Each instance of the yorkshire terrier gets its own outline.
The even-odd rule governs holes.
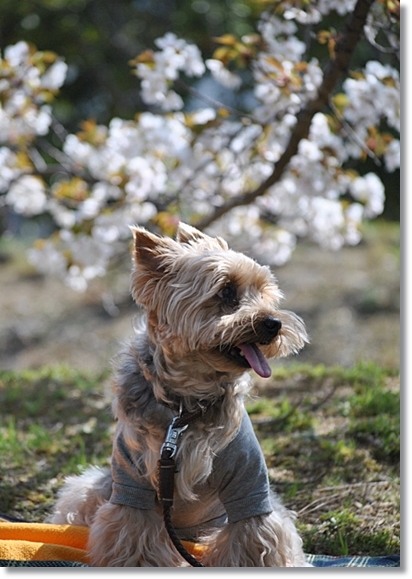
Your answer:
[[[110,468],[89,467],[83,474],[67,478],[48,522],[90,526],[88,550],[90,565],[98,567],[181,567],[193,565],[178,549],[169,532],[162,511],[163,502],[159,492],[159,458],[165,449],[172,455],[173,501],[170,512],[172,528],[179,541],[190,541],[205,545],[199,566],[222,567],[308,567],[294,520],[296,516],[286,509],[270,487],[265,461],[243,402],[252,385],[248,372],[252,370],[266,379],[272,374],[268,359],[297,353],[308,340],[303,321],[294,313],[278,309],[282,294],[269,268],[240,253],[231,250],[222,238],[209,236],[180,222],[175,240],[156,235],[140,227],[132,227],[134,242],[131,290],[134,301],[145,309],[133,338],[114,362],[112,410],[117,422]],[[181,428],[172,425],[178,416],[189,416],[189,424]]]

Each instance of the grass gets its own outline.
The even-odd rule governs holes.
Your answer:
[[[31,521],[42,521],[64,476],[77,472],[91,462],[99,464],[106,464],[110,449],[112,420],[104,387],[107,375],[91,376],[73,371],[67,368],[42,368],[37,370],[18,372],[0,372],[0,476],[2,491],[0,498],[0,511],[22,517]]]
[[[400,389],[398,373],[372,364],[359,364],[350,368],[299,365],[274,369],[273,379],[256,383],[253,395],[247,406],[264,453],[272,483],[288,507],[297,512],[299,527],[307,553],[334,555],[379,555],[400,553]],[[88,464],[108,464],[114,423],[110,411],[109,374],[90,375],[62,367],[46,368],[16,372],[0,372],[0,478],[1,482],[0,511],[32,521],[43,521],[65,476],[78,472]]]
[[[306,552],[331,555],[377,555],[400,553],[400,382],[398,373],[371,363],[363,363],[348,369],[339,367],[307,366],[286,367],[275,371],[273,381],[267,385],[257,385],[258,400],[251,402],[248,407],[264,452],[272,483],[285,500],[286,505],[298,513],[298,526],[302,535]]]

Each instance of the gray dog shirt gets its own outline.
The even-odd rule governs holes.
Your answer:
[[[201,531],[209,527],[222,526],[226,521],[233,522],[253,516],[266,514],[272,511],[269,483],[265,461],[248,414],[244,411],[242,422],[238,432],[233,440],[214,458],[212,471],[206,483],[196,487],[195,492],[198,496],[197,500],[191,503],[175,500],[172,515],[173,524],[182,539],[194,540]],[[161,513],[155,490],[148,480],[139,473],[137,455],[126,446],[121,429],[119,430],[114,441],[112,460],[113,487],[110,502],[142,509],[155,509]]]

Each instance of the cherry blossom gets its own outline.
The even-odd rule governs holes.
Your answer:
[[[44,184],[42,180],[38,177],[30,175],[23,175],[13,182],[10,186],[6,195],[6,203],[12,206],[16,212],[28,216],[33,216],[44,212],[47,201]]]
[[[279,2],[279,11],[261,13],[255,37],[222,38],[231,45],[232,53],[219,51],[205,59],[197,46],[171,32],[154,41],[154,48],[136,56],[133,66],[148,111],[137,113],[133,121],[114,117],[106,127],[86,119],[79,133],[66,135],[58,147],[58,135],[53,132],[53,103],[68,71],[64,59],[49,52],[47,58],[23,41],[5,48],[0,63],[0,200],[25,218],[48,212],[57,226],[50,239],[38,240],[28,254],[29,262],[46,275],[57,275],[76,291],[85,291],[92,280],[105,275],[113,261],[128,251],[131,238],[129,225],[138,224],[172,235],[179,219],[202,227],[209,233],[226,237],[233,247],[270,266],[280,266],[290,259],[299,240],[308,239],[329,250],[339,250],[344,244],[355,245],[362,239],[362,221],[378,217],[384,209],[385,190],[376,172],[361,173],[362,161],[369,157],[392,172],[400,166],[400,80],[398,70],[377,60],[368,61],[363,68],[349,73],[330,93],[328,102],[313,113],[308,131],[298,139],[296,147],[276,180],[271,178],[287,152],[292,137],[299,131],[301,114],[317,101],[327,69],[309,51],[300,29],[321,23],[324,17],[334,12],[349,17],[363,0]],[[242,112],[215,100],[210,92],[202,96],[201,88],[214,86],[220,85],[219,94],[247,96]],[[244,83],[244,67],[229,54],[248,53],[248,87]],[[42,149],[45,145],[50,135],[54,145]],[[364,26],[373,27],[370,18]],[[195,105],[189,96],[195,94]]]

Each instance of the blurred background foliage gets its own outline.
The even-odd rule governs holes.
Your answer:
[[[17,0],[1,0],[0,5],[0,49],[23,39],[35,45],[39,50],[52,50],[64,58],[69,67],[67,78],[54,107],[56,117],[69,132],[79,131],[81,121],[92,119],[105,125],[115,116],[130,120],[138,112],[149,109],[140,98],[138,81],[131,72],[130,61],[144,50],[152,48],[154,40],[169,31],[197,44],[205,58],[211,57],[217,46],[215,38],[227,33],[240,37],[255,32],[257,19],[263,10],[272,8],[277,3],[272,0],[154,0]],[[400,214],[400,170],[388,173],[370,159],[355,168],[362,174],[374,171],[385,185],[387,200],[382,218],[398,222]],[[330,59],[327,47],[310,40],[318,30],[339,29],[342,25],[342,18],[333,13],[317,25],[301,26],[301,37],[311,48],[311,54],[319,59],[321,64]],[[375,59],[399,68],[399,63],[393,55],[384,54],[365,42],[358,45],[351,68],[362,67],[368,60]],[[236,101],[229,103],[240,109],[247,107],[247,83],[245,93],[231,96]]]

